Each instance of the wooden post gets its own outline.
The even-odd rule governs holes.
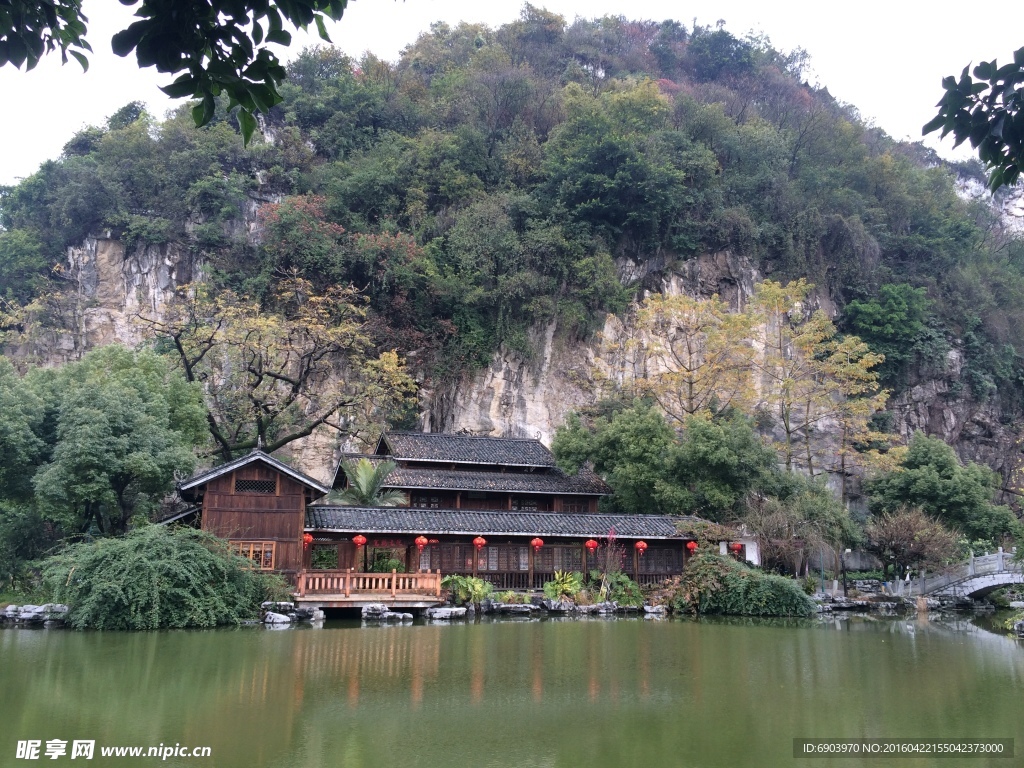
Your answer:
[[[435,596],[439,597],[441,592],[441,572],[438,568],[436,572],[435,591]]]
[[[633,574],[634,580],[638,577],[639,573],[639,556],[638,551],[634,545],[633,550]]]
[[[472,558],[473,556],[472,565],[473,563],[472,572],[472,576],[475,577],[477,576],[478,568],[478,563],[480,555],[482,550],[473,545],[474,548]]]
[[[298,587],[298,593],[300,597],[305,595],[305,588],[306,574],[305,570],[299,572]]]
[[[351,594],[351,584],[353,568],[349,568],[347,572],[344,577],[344,592],[346,597],[349,597]]]
[[[396,596],[397,590],[397,570],[393,569],[391,573],[392,574],[391,583],[391,594],[393,598]]]
[[[535,564],[535,549],[531,546],[528,550],[528,589],[533,589]]]

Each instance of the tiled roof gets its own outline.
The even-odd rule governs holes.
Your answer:
[[[301,484],[324,495],[330,492],[328,488],[307,475],[293,468],[261,450],[257,449],[244,456],[198,474],[176,485],[180,495],[188,500],[192,500],[195,494],[189,492],[217,477],[253,462],[258,461],[292,478]]]
[[[612,492],[609,486],[595,474],[586,470],[575,476],[568,475],[555,468],[548,471],[524,473],[481,472],[397,467],[387,478],[385,487],[401,489],[440,489],[478,491],[509,491],[513,492],[576,495],[607,495]]]
[[[631,539],[653,539],[680,538],[675,523],[697,518],[654,515],[624,515],[452,510],[434,510],[410,508],[377,508],[311,505],[306,510],[306,529],[312,531],[333,531],[359,533],[444,535],[528,535],[605,538],[613,527],[618,537]]]
[[[396,459],[513,466],[553,467],[555,462],[551,452],[539,441],[534,439],[472,436],[442,433],[386,432],[381,438],[378,448],[378,454],[383,444]]]

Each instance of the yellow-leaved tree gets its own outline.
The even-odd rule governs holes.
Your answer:
[[[682,428],[690,417],[731,408],[771,423],[781,458],[790,472],[800,466],[813,477],[822,470],[824,454],[837,457],[831,468],[845,477],[856,463],[883,463],[891,439],[870,429],[871,417],[883,408],[889,393],[880,389],[876,367],[884,360],[856,336],[839,336],[836,327],[822,311],[808,311],[807,300],[812,287],[805,279],[784,284],[768,280],[759,284],[744,310],[734,313],[718,297],[696,298],[684,295],[655,295],[645,298],[614,339],[607,339],[596,374],[620,389],[651,398],[665,415]]]
[[[785,285],[767,279],[758,285],[748,310],[752,318],[754,353],[752,363],[756,393],[755,408],[771,418],[782,434],[780,449],[787,468],[791,470],[800,462],[812,477],[820,469],[819,458],[824,451],[837,451],[843,473],[856,444],[880,438],[868,428],[871,416],[884,407],[889,392],[880,389],[874,368],[885,359],[855,336],[837,337],[836,327],[821,310],[807,311],[806,301],[812,286],[802,279]],[[839,435],[837,446],[829,435]]]
[[[751,319],[748,314],[734,313],[716,296],[700,299],[682,295],[658,295],[646,298],[637,312],[637,325],[641,332],[642,377],[636,381],[639,391],[650,396],[666,415],[682,426],[690,416],[733,407],[744,411],[749,404],[752,394],[750,368],[753,350],[750,345]]]
[[[161,319],[142,318],[155,337],[175,351],[186,380],[202,382],[208,408],[208,426],[217,451],[226,459],[258,445],[271,452],[324,426],[358,437],[378,428],[409,404],[417,388],[396,351],[374,351],[367,333],[364,302],[355,288],[335,286],[318,295],[305,279],[292,277],[281,281],[271,310],[230,291],[213,292],[205,285],[187,286],[179,291],[178,300]]]

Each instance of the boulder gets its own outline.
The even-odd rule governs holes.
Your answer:
[[[532,611],[534,609],[532,605],[520,604],[498,604],[497,611],[502,614],[509,615],[529,615]]]
[[[437,608],[429,608],[426,612],[426,618],[433,620],[449,620],[461,618],[465,618],[467,614],[466,607],[439,607]]]
[[[384,619],[390,612],[389,608],[386,604],[378,603],[376,604],[369,604],[362,607],[361,614],[363,619]]]
[[[551,612],[567,612],[573,609],[575,605],[573,602],[565,600],[555,600],[543,599],[540,604],[541,607]]]
[[[1013,630],[1018,637],[1024,639],[1024,620],[1020,620],[1022,621],[1015,622],[1013,626]]]
[[[664,605],[648,605],[644,604],[643,609],[644,613],[648,615],[658,615],[663,616],[668,614],[668,608]]]
[[[268,601],[261,604],[261,608],[265,611],[270,611],[285,614],[296,611],[296,605],[292,602],[280,602]]]
[[[289,624],[293,621],[289,616],[284,614],[268,611],[264,617],[264,623],[269,624]]]
[[[30,605],[21,606],[18,617],[18,621],[22,623],[43,623],[46,619],[46,612],[44,606]]]

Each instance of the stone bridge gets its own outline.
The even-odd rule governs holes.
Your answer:
[[[974,557],[939,574],[931,575],[924,574],[921,578],[911,581],[908,589],[902,590],[905,595],[925,595],[935,597],[958,597],[974,599],[979,598],[997,589],[1014,584],[1024,584],[1024,562],[1015,559],[1014,554],[1001,552],[994,554]]]

